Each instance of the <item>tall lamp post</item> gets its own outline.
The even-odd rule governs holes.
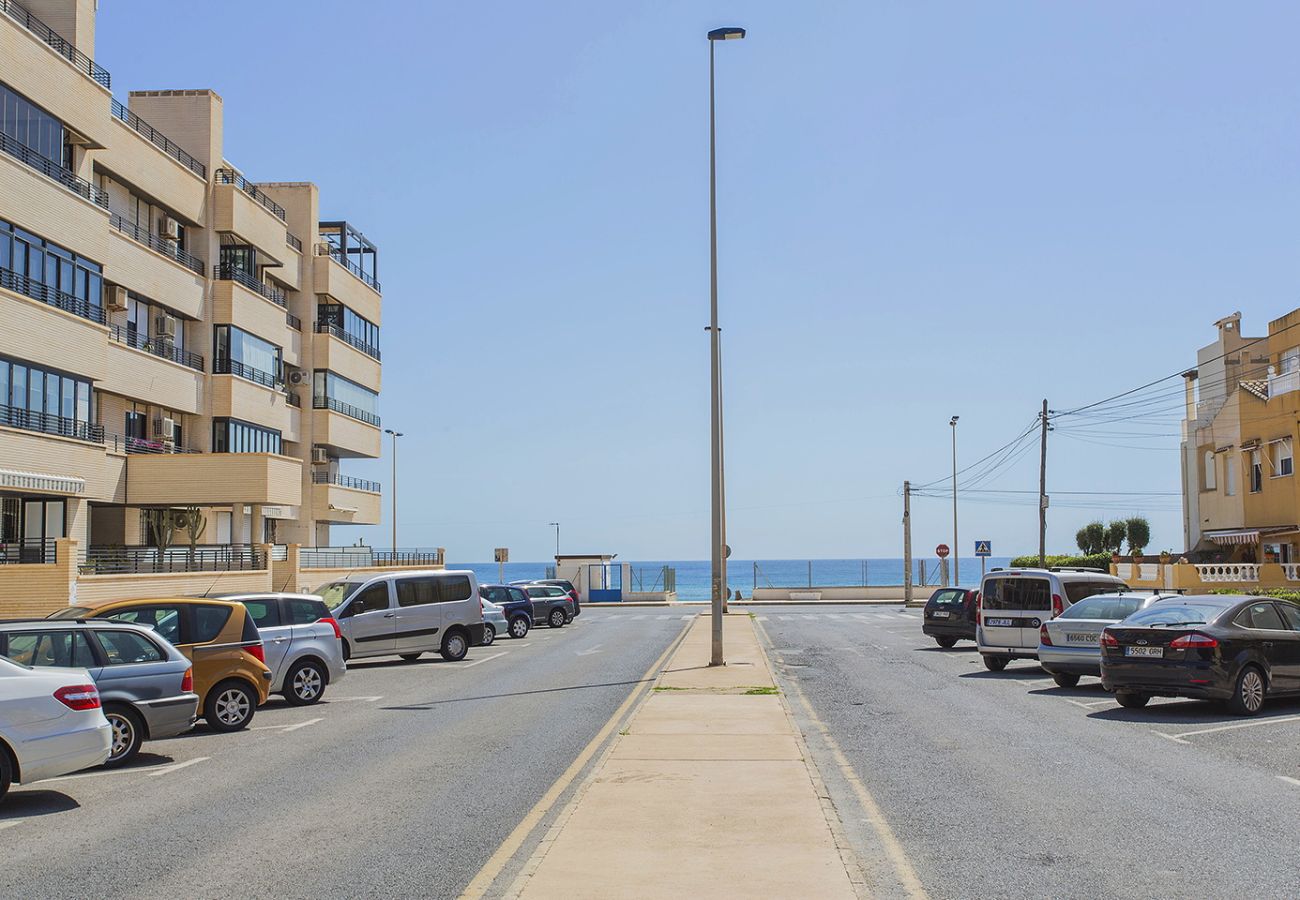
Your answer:
[[[385,429],[385,433],[392,437],[392,483],[391,504],[392,512],[391,516],[392,542],[391,548],[395,557],[397,549],[397,440],[405,434],[390,429]]]
[[[718,277],[717,254],[715,44],[719,41],[744,39],[746,30],[738,27],[724,27],[708,32],[710,63],[709,76],[710,106],[710,158],[710,258],[711,264],[710,307],[711,377],[711,437],[712,539],[711,556],[712,596],[712,639],[711,666],[724,665],[723,632],[725,541],[722,436],[720,341],[718,317]]]
[[[959,586],[959,557],[958,526],[957,478],[956,445],[956,427],[959,417],[955,415],[949,420],[952,431],[953,508],[953,586]]]
[[[557,561],[560,551],[560,523],[556,522],[552,522],[547,525],[555,528],[556,548],[556,553]]]

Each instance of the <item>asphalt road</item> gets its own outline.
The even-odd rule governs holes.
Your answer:
[[[1300,701],[1271,701],[1259,718],[1241,719],[1210,703],[1156,699],[1145,710],[1125,710],[1108,698],[1097,679],[1085,678],[1077,689],[1058,689],[1034,662],[1015,662],[1002,674],[987,673],[971,641],[946,652],[921,634],[919,609],[848,607],[780,607],[755,610],[780,659],[779,678],[877,896],[901,895],[900,861],[889,854],[853,781],[857,779],[886,821],[904,861],[932,897],[1296,896],[1300,854],[1295,836],[1300,815]]]
[[[412,665],[395,660],[357,661],[316,707],[292,708],[276,697],[258,712],[249,730],[231,735],[212,734],[202,725],[182,738],[146,744],[138,762],[123,770],[99,770],[14,789],[0,807],[0,897],[267,897],[456,896],[618,708],[694,613],[643,609],[585,609],[573,625],[559,630],[538,627],[524,640],[503,639],[455,664],[428,655]]]

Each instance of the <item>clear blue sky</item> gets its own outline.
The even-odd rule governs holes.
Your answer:
[[[187,16],[170,0],[102,3],[96,58],[111,71],[119,98],[131,89],[212,87],[225,98],[227,154],[255,180],[311,180],[322,186],[322,215],[354,221],[381,249],[385,425],[402,430],[399,544],[447,547],[453,559],[490,559],[492,546],[510,546],[513,559],[541,559],[552,551],[550,520],[563,522],[565,550],[618,552],[625,558],[706,558],[708,545],[707,29],[740,23],[749,39],[719,47],[721,291],[725,340],[730,540],[739,558],[900,556],[900,483],[940,479],[950,466],[949,415],[958,413],[963,465],[1007,442],[1032,420],[1044,395],[1056,409],[1077,406],[1191,365],[1218,317],[1241,308],[1249,334],[1296,306],[1300,9],[1291,4],[832,3],[738,2],[222,3],[219,17]],[[1148,438],[1053,437],[1048,490],[1178,491],[1177,423]],[[999,554],[1036,549],[1035,508],[974,501],[963,505],[962,544],[986,536]],[[1156,548],[1182,549],[1176,497],[1101,510],[1053,508],[1048,545],[1066,549],[1088,517],[1148,512]],[[913,511],[918,549],[950,537],[949,505],[926,498]],[[1036,490],[1036,451],[983,486]],[[387,524],[338,537],[387,545]],[[348,471],[390,482],[387,458]]]

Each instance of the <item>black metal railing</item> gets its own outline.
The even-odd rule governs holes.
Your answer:
[[[358,350],[378,360],[382,357],[379,350],[332,323],[317,321],[314,328],[317,333],[328,333],[341,340]]]
[[[302,548],[298,551],[300,568],[349,568],[439,566],[444,565],[444,555],[439,549],[416,549],[376,550],[367,546],[353,547]]]
[[[236,544],[228,545],[197,545],[179,544],[164,549],[146,546],[90,546],[81,567],[84,572],[95,574],[120,574],[204,572],[258,570],[266,568],[265,554],[257,546]]]
[[[103,444],[104,440],[104,431],[102,425],[66,418],[58,415],[29,410],[0,404],[0,425],[24,430],[66,437]]]
[[[288,307],[285,293],[261,281],[245,270],[235,265],[228,263],[221,263],[213,266],[213,277],[217,280],[227,280],[237,282],[258,294],[282,307]]]
[[[105,324],[106,318],[102,305],[93,304],[69,294],[64,293],[9,269],[0,268],[0,287],[19,293],[100,324]]]
[[[214,360],[213,374],[225,374],[234,375],[274,389],[279,389],[283,387],[283,382],[280,377],[246,365],[240,362],[220,357]]]
[[[288,405],[298,408],[301,408],[301,396],[296,392],[286,392],[286,398]]]
[[[286,221],[286,212],[282,207],[257,187],[232,169],[220,168],[215,171],[214,176],[217,183],[222,184],[233,184],[259,203],[282,221]]]
[[[131,127],[157,148],[196,174],[206,179],[206,166],[197,160],[118,101],[112,98],[111,107],[113,115]]]
[[[303,245],[301,240],[290,232],[286,232],[286,240],[287,244],[298,252],[301,253],[303,249]]]
[[[313,396],[313,407],[319,409],[330,409],[376,427],[380,427],[380,417],[373,413],[343,402],[331,397]]]
[[[328,247],[328,255],[335,261],[372,288],[377,292],[381,292],[380,283],[376,278],[366,273],[340,250],[326,243],[323,247]]]
[[[0,10],[39,38],[71,63],[76,68],[104,87],[111,88],[111,75],[89,57],[14,0],[0,0]]]
[[[110,225],[140,243],[178,262],[202,277],[205,271],[205,263],[200,259],[179,248],[177,243],[152,233],[147,227],[129,222],[114,212],[110,217]]]
[[[158,439],[116,434],[105,434],[105,448],[113,452],[132,454],[194,454],[203,452],[195,449],[182,447],[171,442]]]
[[[11,564],[49,564],[57,561],[57,542],[53,539],[23,539],[16,541],[0,542],[0,565]]]
[[[0,131],[0,150],[14,157],[81,196],[104,208],[108,207],[108,196],[106,191],[82,179],[59,163],[47,158],[6,133]]]
[[[364,491],[377,493],[381,492],[381,485],[377,482],[360,479],[354,477],[323,471],[313,471],[311,481],[315,484],[329,484]]]
[[[300,318],[290,313],[286,313],[286,322],[289,327],[300,332],[302,329],[302,322]]]
[[[146,336],[113,323],[110,327],[112,340],[149,353],[158,357],[176,362],[201,372],[204,371],[204,359],[201,355],[181,349],[171,342]]]

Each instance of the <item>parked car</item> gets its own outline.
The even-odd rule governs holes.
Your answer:
[[[480,597],[500,606],[508,622],[506,633],[514,640],[525,637],[533,625],[533,603],[523,588],[511,585],[493,585],[481,585],[479,589]]]
[[[0,623],[0,654],[27,666],[85,669],[98,688],[103,712],[112,728],[112,748],[105,765],[118,766],[135,757],[143,741],[165,739],[188,731],[196,721],[199,696],[193,692],[193,668],[186,656],[155,633],[143,627],[104,620],[67,620],[54,623],[48,620]]]
[[[497,633],[507,633],[508,624],[502,607],[490,601],[480,598],[480,603],[483,610],[484,626],[481,646],[490,646],[495,640]]]
[[[220,598],[242,603],[252,616],[262,638],[267,665],[272,671],[270,691],[282,695],[292,706],[314,705],[323,697],[326,687],[346,675],[341,629],[323,600],[316,595],[292,593],[223,594]]]
[[[437,650],[448,661],[458,661],[465,657],[470,647],[482,643],[484,625],[475,576],[470,570],[427,570],[352,577],[321,585],[316,591],[330,608],[341,629],[345,659],[395,655],[412,662],[425,652]]]
[[[516,586],[525,586],[532,584],[556,586],[562,588],[569,596],[573,604],[573,617],[579,616],[581,611],[580,596],[578,591],[571,581],[563,579],[540,579],[535,581],[511,582]]]
[[[552,585],[532,583],[522,587],[533,604],[533,618],[535,622],[546,622],[551,628],[561,628],[573,619],[573,602],[567,591],[560,587]]]
[[[976,603],[977,591],[963,588],[940,588],[934,592],[927,601],[923,611],[923,634],[934,637],[940,647],[951,648],[961,639],[975,640],[977,609]]]
[[[1041,624],[1063,612],[1071,605],[1093,594],[1128,591],[1128,586],[1119,578],[1097,570],[1053,567],[1049,568],[994,568],[981,579],[976,641],[986,667],[991,671],[1002,671],[1011,659],[1036,659]]]
[[[167,598],[111,601],[94,607],[82,606],[67,607],[51,615],[50,620],[95,618],[126,622],[150,628],[181,651],[193,665],[193,688],[199,699],[201,713],[210,728],[221,733],[247,728],[256,710],[268,697],[272,674],[265,662],[265,654],[261,637],[252,618],[241,604],[209,598]]]
[[[1038,657],[1042,668],[1049,673],[1059,687],[1074,687],[1082,675],[1097,676],[1101,675],[1101,658],[1100,641],[1104,627],[1120,621],[1140,610],[1167,599],[1178,599],[1179,594],[1154,592],[1146,593],[1097,594],[1075,603],[1058,616],[1041,625]]]
[[[36,669],[0,657],[0,800],[14,783],[27,784],[100,765],[108,759],[112,744],[112,729],[102,710],[98,691],[84,670]]]
[[[1129,709],[1142,707],[1154,696],[1225,700],[1231,713],[1250,716],[1260,711],[1266,698],[1300,694],[1300,605],[1264,597],[1205,595],[1166,600],[1105,628],[1101,641],[1101,675],[1104,688],[1114,693],[1118,702]]]

